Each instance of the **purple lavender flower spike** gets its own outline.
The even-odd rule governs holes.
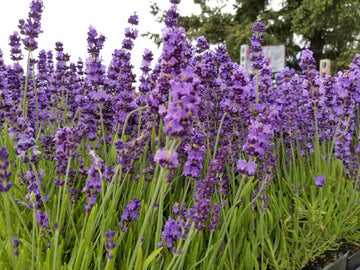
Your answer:
[[[166,16],[165,23],[167,27],[176,27],[178,23],[178,18],[180,14],[178,12],[177,7],[174,3],[167,12]]]
[[[261,69],[263,65],[264,59],[263,51],[260,42],[264,39],[262,38],[263,34],[264,26],[263,24],[258,22],[254,24],[253,29],[254,32],[252,37],[250,38],[251,42],[250,52],[249,57],[250,59],[253,63],[252,68],[256,70],[257,69]]]
[[[253,176],[255,173],[257,168],[257,164],[253,161],[251,161],[253,160],[249,161],[246,169],[246,172],[248,176]]]
[[[32,51],[36,49],[37,49],[38,45],[37,41],[35,40],[42,31],[41,28],[41,14],[43,10],[43,2],[40,0],[33,0],[30,4],[30,12],[28,13],[28,17],[25,22],[23,19],[19,20],[19,25],[20,33],[26,37],[22,40],[26,50]]]
[[[36,153],[37,153],[35,144],[35,140],[31,134],[32,133],[25,132],[27,133],[21,133],[17,134],[16,138],[17,144],[14,149],[16,150],[18,154],[17,158],[22,158],[24,163],[28,163],[30,161],[36,161],[37,157]],[[34,154],[29,157],[28,155],[33,148],[35,151]]]
[[[86,192],[87,196],[87,205],[84,205],[85,210],[89,212],[92,208],[92,205],[97,204],[96,200],[98,195],[102,192],[102,182],[105,180],[109,181],[111,177],[111,171],[109,166],[105,167],[104,162],[96,153],[94,149],[91,148],[91,145],[88,146],[89,151],[89,155],[92,156],[92,163],[90,168],[87,172],[88,176],[89,176],[85,186],[82,190],[82,192]]]
[[[107,242],[105,244],[105,248],[107,251],[107,257],[109,260],[113,259],[113,254],[112,256],[111,252],[116,246],[116,245],[113,239],[115,235],[116,232],[109,229],[105,234],[106,239],[107,237]]]
[[[16,237],[12,237],[12,243],[14,247],[14,248],[18,247],[20,243],[18,239]]]
[[[20,242],[16,237],[12,237],[12,243],[14,250],[15,248],[14,253],[14,255],[17,256],[19,255],[19,250],[18,252],[17,248],[20,244]]]
[[[14,184],[9,182],[12,173],[10,172],[8,168],[9,166],[9,162],[8,160],[9,154],[6,148],[5,147],[1,147],[0,150],[0,193],[3,192],[7,192],[12,186]]]
[[[185,206],[185,203],[180,203],[180,204],[176,202],[173,206],[172,208],[172,212],[176,215],[184,216],[187,209]]]
[[[253,26],[253,31],[256,32],[260,32],[260,33],[264,32],[265,26],[264,24],[260,22],[256,22]]]
[[[198,53],[202,53],[210,48],[210,47],[204,36],[201,36],[197,38],[197,43],[195,52]]]
[[[35,174],[31,171],[27,171],[25,175],[27,179],[29,184],[28,183],[27,189],[28,193],[26,194],[25,199],[29,201],[29,202],[28,206],[32,209],[41,207],[42,203],[43,203],[41,195],[40,188],[44,188],[43,187],[43,180],[42,175],[43,177],[44,173],[42,169],[40,169],[38,175],[39,180],[40,184],[40,187],[38,185]],[[31,202],[31,198],[33,195],[35,202],[33,203]],[[49,198],[46,196],[44,197],[45,201],[49,201]]]
[[[138,199],[134,198],[133,200],[130,200],[130,202],[125,208],[121,216],[120,227],[121,231],[124,232],[128,229],[128,224],[132,221],[136,221],[141,209],[141,201]]]
[[[139,80],[141,84],[139,86],[139,94],[136,100],[137,105],[142,106],[146,105],[146,99],[149,94],[148,94],[151,90],[151,83],[152,85],[150,73],[151,69],[150,66],[153,59],[153,54],[150,50],[146,49],[144,51],[142,65],[140,68],[142,70],[142,74]]]
[[[217,177],[224,172],[225,167],[228,157],[229,151],[226,146],[222,146],[217,153],[217,158],[211,161],[209,165],[209,171],[204,179],[196,182],[193,196],[195,204],[188,211],[185,216],[188,219],[192,220],[195,224],[195,228],[199,230],[205,229],[208,226],[204,224],[208,219],[210,214],[211,218],[209,228],[209,229],[213,230],[217,228],[216,224],[218,223],[219,217],[218,213],[219,207],[220,207],[226,204],[224,203],[211,204],[211,200],[214,193],[216,185],[218,184],[226,186],[226,183],[222,183]],[[225,193],[226,193],[226,190],[219,190]]]
[[[100,33],[99,37],[98,34],[95,28],[90,25],[87,39],[88,45],[88,53],[94,58],[98,58],[99,56],[100,50],[102,49],[106,38],[102,35]]]
[[[41,210],[37,210],[36,212],[36,216],[37,222],[38,222],[40,227],[43,228],[47,227],[49,226],[49,222],[48,215],[46,212],[42,212]]]
[[[56,155],[55,159],[57,164],[57,168],[56,173],[59,175],[55,177],[56,181],[56,186],[61,186],[65,183],[63,179],[66,174],[67,165],[70,158],[74,158],[78,154],[77,150],[78,144],[80,137],[79,132],[76,128],[65,127],[58,130],[56,134],[54,139],[56,143]]]
[[[195,147],[188,152],[188,155],[187,160],[184,165],[183,173],[185,176],[189,176],[195,178],[200,178],[203,167],[202,165],[204,153],[205,153],[205,147],[203,144],[200,149],[197,147]]]
[[[10,49],[11,54],[10,56],[12,61],[21,61],[24,57],[21,50],[21,46],[20,42],[21,38],[18,32],[14,31],[14,32],[9,38],[9,44],[11,47],[11,51]]]
[[[168,219],[165,224],[164,230],[161,234],[161,239],[164,239],[165,243],[167,249],[172,251],[173,252],[177,252],[175,245],[178,239],[180,238],[185,239],[187,238],[187,234],[183,233],[184,229],[177,221],[170,217],[168,217]],[[163,247],[163,241],[159,242],[158,247]],[[183,221],[184,220],[178,219],[179,222],[179,220]],[[182,251],[177,251],[180,252]]]
[[[177,169],[179,165],[178,158],[178,154],[176,151],[174,152],[167,151],[163,149],[158,149],[158,150],[154,157],[154,161],[158,163],[161,167],[163,167],[167,166],[168,169],[171,170]]]
[[[122,129],[126,119],[129,113],[138,107],[135,101],[134,89],[135,90],[134,84],[136,76],[133,72],[133,66],[130,62],[131,56],[131,52],[134,42],[138,35],[138,31],[132,27],[138,24],[138,17],[136,13],[127,20],[132,26],[125,29],[125,38],[122,43],[122,48],[114,51],[112,59],[108,69],[108,74],[110,90],[111,93],[114,97],[112,103],[112,108],[113,114],[107,118],[110,120],[109,127],[110,125],[115,133],[117,129]],[[137,115],[132,115],[129,120],[126,130],[128,135],[133,135],[134,128],[136,125],[137,119]]]
[[[315,177],[315,182],[316,186],[321,187],[323,187],[325,185],[326,181],[325,177],[322,175],[320,176]]]
[[[167,112],[164,118],[164,130],[165,134],[170,136],[182,138],[186,138],[190,133],[192,129],[191,125],[198,110],[198,104],[200,103],[199,90],[199,84],[200,82],[198,77],[190,68],[186,68],[181,71],[180,77],[180,81],[174,79],[170,81],[171,93],[173,98],[170,104],[169,104]]]
[[[129,23],[133,25],[138,25],[138,21],[139,19],[137,14],[136,13],[135,11],[134,14],[135,15],[131,15],[128,20],[128,24]]]
[[[237,165],[236,169],[237,167],[237,170],[241,173],[245,173],[245,172],[247,165],[247,161],[242,159],[240,159],[239,161],[238,159]]]
[[[122,140],[116,140],[115,145],[116,151],[118,155],[117,160],[118,164],[122,164],[122,169],[127,173],[131,174],[135,173],[135,164],[140,158],[142,153],[143,153],[145,145],[148,143],[148,139],[150,135],[148,131],[144,130],[139,137],[133,139],[132,141],[124,143]]]
[[[300,66],[303,71],[304,74],[307,73],[308,70],[315,69],[316,67],[316,63],[314,58],[313,57],[313,53],[311,50],[307,49],[302,51],[302,55],[301,59]]]
[[[257,168],[257,164],[253,161],[252,160],[248,162],[244,160],[240,159],[239,161],[238,159],[236,170],[237,168],[237,171],[243,174],[245,173],[248,176],[253,176],[255,173]]]

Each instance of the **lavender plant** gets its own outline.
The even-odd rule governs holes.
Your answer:
[[[32,0],[28,19],[19,21],[20,32],[14,32],[9,38],[11,64],[5,64],[0,50],[0,211],[0,269],[289,269],[301,269],[328,250],[335,249],[343,243],[357,244],[360,236],[359,151],[360,54],[356,54],[348,70],[339,71],[331,77],[320,79],[311,50],[303,51],[299,74],[288,68],[276,74],[274,85],[270,62],[264,57],[261,42],[266,26],[259,22],[254,23],[250,57],[253,62],[253,72],[249,73],[237,63],[232,62],[223,44],[212,49],[203,36],[194,44],[187,39],[185,29],[178,26],[180,0],[171,0],[162,32],[162,52],[158,60],[148,48],[144,52],[140,76],[137,82],[130,52],[139,33],[136,27],[140,19],[136,13],[130,16],[121,48],[114,50],[111,62],[106,66],[100,53],[107,38],[90,25],[87,38],[88,58],[72,63],[61,42],[55,44],[54,52],[42,50],[36,55],[44,5],[41,0]],[[28,51],[27,67],[22,67],[23,49]]]

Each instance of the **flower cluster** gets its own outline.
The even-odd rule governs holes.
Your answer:
[[[92,162],[91,166],[87,172],[88,176],[88,179],[85,186],[82,190],[82,192],[86,192],[87,196],[87,203],[84,207],[86,211],[91,211],[93,205],[97,203],[96,201],[98,194],[101,194],[102,190],[102,185],[107,185],[103,181],[105,180],[110,181],[112,175],[112,171],[111,166],[105,166],[103,161],[96,153],[94,149],[89,146],[89,154],[92,158]]]
[[[178,240],[179,238],[186,239],[188,234],[184,233],[185,229],[184,227],[182,227],[186,224],[182,224],[183,226],[182,226],[176,222],[173,218],[169,217],[165,224],[164,230],[162,231],[161,235],[161,239],[163,239],[165,243],[167,249],[170,250],[175,253],[179,253],[183,252],[180,250],[176,250],[175,244]],[[163,247],[163,241],[159,242],[158,247]],[[181,223],[182,219],[177,219]],[[190,228],[185,228],[188,230]]]
[[[35,40],[42,31],[41,28],[41,16],[43,9],[43,2],[40,0],[33,0],[30,4],[30,11],[28,15],[29,15],[26,21],[22,19],[20,20],[19,21],[19,26],[20,32],[21,34],[27,36],[22,40],[26,49],[30,51],[37,49],[38,45],[37,41]]]
[[[107,237],[107,242],[105,243],[105,247],[107,251],[107,257],[109,260],[113,259],[113,254],[112,256],[111,252],[116,246],[116,245],[113,240],[116,232],[109,229],[105,234],[106,239]]]
[[[114,145],[115,145],[116,150],[118,157],[117,155],[117,160],[118,164],[122,164],[122,170],[129,173],[133,174],[135,171],[135,167],[136,163],[139,159],[144,150],[145,145],[149,142],[148,141],[150,135],[148,131],[144,130],[140,135],[139,137],[133,139],[132,141],[124,143],[122,140],[117,140]]]
[[[21,46],[20,42],[21,38],[18,32],[17,31],[13,31],[15,32],[9,37],[9,44],[11,47],[11,54],[10,56],[12,61],[20,61],[23,59],[23,55],[21,50]]]
[[[263,51],[260,42],[264,39],[262,38],[265,25],[260,22],[258,22],[253,25],[253,30],[254,32],[252,37],[250,38],[251,42],[251,46],[250,50],[251,50],[249,57],[250,59],[253,63],[252,67],[254,70],[262,68],[264,57]]]
[[[256,157],[264,155],[266,151],[270,146],[270,141],[274,133],[273,126],[270,120],[266,115],[260,114],[257,120],[253,120],[249,128],[249,132],[246,143],[243,148],[247,155]]]
[[[202,164],[205,151],[205,147],[203,144],[204,137],[202,133],[198,132],[191,139],[191,143],[186,145],[184,149],[187,154],[187,160],[184,165],[183,171],[183,175],[195,178],[200,178],[201,172],[203,168]]]
[[[325,177],[322,175],[320,176],[315,177],[315,182],[316,186],[321,187],[323,187],[325,185],[326,181]]]
[[[200,90],[201,86],[199,84],[199,80],[196,75],[192,72],[190,68],[185,68],[180,75],[180,81],[174,80],[170,81],[171,89],[172,100],[164,118],[164,130],[165,134],[174,137],[178,137],[183,138],[187,137],[192,130],[191,126],[194,116],[197,112],[197,106],[200,102],[200,98],[198,94]],[[160,114],[163,114],[164,107],[160,107]]]
[[[229,151],[226,147],[221,147],[218,151],[217,158],[211,161],[209,165],[209,171],[204,179],[196,182],[196,188],[194,191],[193,197],[195,204],[188,211],[185,215],[186,218],[192,220],[194,223],[196,228],[199,230],[205,229],[208,225],[205,224],[208,219],[210,214],[210,223],[208,226],[209,229],[213,230],[217,230],[217,225],[219,221],[219,213],[221,209],[226,203],[225,201],[215,203],[211,203],[211,199],[215,191],[218,184],[225,185],[219,178],[224,172],[227,159]]]
[[[173,152],[162,149],[159,149],[155,155],[154,157],[154,161],[158,163],[161,167],[168,167],[166,168],[170,170],[174,170],[179,167],[178,154],[176,151]]]
[[[131,202],[127,205],[126,206],[121,216],[120,227],[121,231],[124,232],[128,229],[128,224],[132,221],[136,221],[140,213],[141,207],[141,202],[139,199],[133,198],[135,199],[129,201]]]
[[[20,242],[16,237],[12,237],[12,243],[14,250],[15,248],[14,255],[17,256],[19,255],[19,251],[17,249],[20,244]]]
[[[56,155],[55,159],[57,164],[57,169],[56,173],[59,175],[54,178],[56,178],[55,185],[60,186],[64,185],[65,180],[60,179],[65,176],[68,165],[69,160],[75,157],[77,153],[78,142],[80,138],[79,131],[75,128],[64,127],[64,128],[58,130],[56,134],[54,139],[56,143]]]
[[[247,160],[239,159],[236,167],[239,173],[245,174],[248,176],[252,176],[256,173],[257,165],[254,161],[250,160],[249,162],[245,161]]]
[[[30,171],[27,171],[25,175],[27,179],[29,184],[28,183],[27,189],[28,193],[26,194],[25,199],[29,201],[29,202],[28,206],[33,209],[34,208],[40,208],[43,203],[44,203],[42,197],[41,193],[41,189],[43,189],[43,177],[44,173],[42,169],[40,169],[39,173],[34,172]],[[46,202],[50,199],[46,195],[44,198]],[[40,185],[39,187],[37,179],[38,178]]]
[[[21,133],[17,134],[16,139],[17,143],[15,147],[13,148],[16,150],[18,154],[17,158],[22,158],[23,162],[25,163],[32,162],[36,162],[39,154],[41,153],[37,149],[37,145],[35,145],[35,140],[32,134],[30,133],[34,131],[33,130],[32,127],[27,130],[31,132],[29,133]]]
[[[5,147],[1,147],[0,150],[0,193],[3,192],[7,192],[12,187],[12,183],[9,181],[12,174],[11,170],[10,172],[9,169],[9,162],[8,157],[9,159],[9,154],[6,148]]]
[[[40,227],[43,228],[48,227],[49,225],[48,213],[44,212],[40,211],[42,210],[37,210],[36,212],[36,216],[37,222],[38,222]]]

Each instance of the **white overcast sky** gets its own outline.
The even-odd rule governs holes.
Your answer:
[[[35,54],[37,55],[40,49],[50,50],[54,50],[55,44],[58,40],[64,44],[64,51],[71,55],[71,61],[77,61],[80,56],[84,61],[87,56],[87,36],[88,28],[91,24],[98,32],[103,34],[107,38],[104,45],[101,55],[106,66],[110,63],[112,52],[116,49],[121,48],[121,43],[124,38],[124,29],[130,25],[127,22],[128,18],[136,11],[139,17],[139,24],[137,27],[139,31],[139,36],[135,41],[135,45],[132,54],[132,63],[138,69],[141,62],[144,49],[147,48],[153,51],[155,55],[159,56],[159,49],[146,37],[141,37],[141,34],[148,31],[158,33],[160,33],[164,25],[157,23],[154,16],[150,14],[150,4],[154,1],[142,0],[68,0],[43,0],[44,8],[42,15],[42,28],[43,32],[38,38],[39,48]],[[18,20],[28,16],[30,0],[0,0],[0,47],[4,53],[5,64],[11,64],[9,53],[10,46],[8,45],[9,35],[18,30]],[[182,14],[189,14],[193,13],[197,14],[201,11],[198,6],[193,4],[193,0],[183,0],[179,7]],[[160,0],[156,1],[160,8],[164,9],[168,9],[171,5],[168,0]],[[25,57],[27,52],[24,52]]]
[[[139,17],[139,36],[135,42],[135,46],[132,53],[132,63],[135,67],[135,71],[137,74],[141,62],[144,49],[147,48],[153,51],[155,56],[159,56],[159,49],[146,37],[141,37],[141,34],[148,31],[153,32],[160,33],[164,25],[155,22],[155,18],[150,13],[150,4],[155,1],[145,0],[48,0],[43,0],[44,6],[42,17],[42,28],[43,32],[38,38],[39,48],[35,53],[37,55],[40,49],[50,50],[54,50],[55,42],[59,41],[64,44],[64,51],[71,55],[71,61],[76,62],[80,56],[84,61],[87,56],[87,37],[88,27],[91,25],[107,38],[104,45],[101,55],[106,66],[110,63],[112,52],[116,49],[121,48],[121,43],[124,38],[124,30],[128,25],[127,21],[129,16],[136,11]],[[8,38],[14,31],[19,31],[18,26],[19,19],[26,19],[28,15],[30,0],[0,0],[0,47],[4,54],[5,64],[10,64]],[[199,6],[193,3],[193,0],[182,0],[179,6],[180,13],[184,15],[199,14],[200,10]],[[155,0],[161,9],[168,9],[171,5],[168,0]],[[229,0],[227,3],[226,11],[231,11],[234,0]],[[213,0],[215,5],[220,0]],[[26,57],[26,50],[24,54]]]

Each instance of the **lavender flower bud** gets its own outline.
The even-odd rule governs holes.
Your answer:
[[[105,247],[107,251],[107,256],[110,261],[113,257],[113,254],[112,256],[111,252],[116,246],[116,245],[113,240],[113,239],[115,235],[115,231],[113,231],[109,229],[105,234],[105,238],[106,237],[108,241],[105,243]]]
[[[138,216],[140,213],[141,205],[141,201],[138,199],[134,198],[133,200],[130,200],[130,202],[125,208],[121,216],[120,227],[123,233],[124,232],[128,229],[128,227],[125,227],[132,221],[136,221]]]
[[[8,160],[9,154],[6,148],[5,147],[1,147],[0,150],[0,193],[3,192],[7,192],[12,186],[14,184],[9,182],[12,173],[8,170],[9,165],[9,161]]]
[[[37,210],[36,213],[36,217],[37,221],[42,229],[43,228],[44,228],[49,226],[49,222],[48,215],[46,212],[42,212],[41,210]]]
[[[177,159],[178,158],[178,154],[176,151],[174,152],[167,151],[163,149],[158,149],[157,152],[154,157],[154,161],[158,163],[161,167],[166,167],[170,170],[174,170],[179,167],[179,163]]]
[[[325,185],[326,181],[325,177],[322,175],[320,176],[315,177],[315,182],[316,186],[321,187],[323,187]]]

